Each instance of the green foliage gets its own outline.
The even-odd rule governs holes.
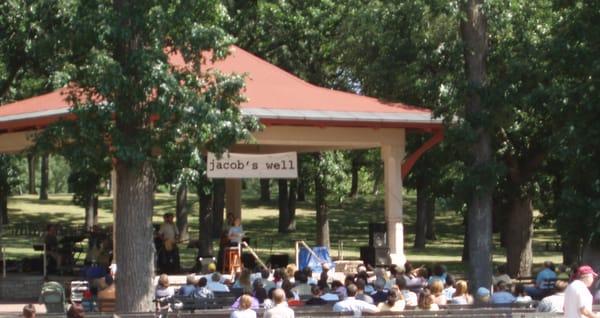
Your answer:
[[[10,195],[15,188],[23,183],[21,176],[21,172],[19,168],[18,162],[18,158],[13,155],[5,154],[0,154],[0,194],[4,196]]]
[[[0,66],[0,102],[24,98],[62,86],[69,80],[65,75],[67,46],[64,37],[67,31],[65,27],[71,20],[74,0],[33,1],[15,1],[11,0],[0,2]]]

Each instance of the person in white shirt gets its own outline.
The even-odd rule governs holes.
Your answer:
[[[589,288],[594,283],[594,278],[598,276],[590,266],[584,265],[577,270],[577,279],[570,283],[565,292],[564,305],[564,318],[580,318],[584,317],[591,318],[600,318],[600,316],[592,312],[592,306],[593,298]]]
[[[333,312],[353,312],[355,316],[361,316],[362,312],[373,313],[380,311],[376,306],[360,300],[357,300],[355,297],[357,293],[357,288],[355,284],[351,284],[346,287],[347,291],[347,298],[343,300],[336,303],[333,307]]]
[[[227,285],[220,283],[221,277],[220,273],[216,272],[212,274],[210,283],[209,281],[206,287],[210,290],[214,292],[228,292],[230,291]]]
[[[274,306],[265,312],[264,318],[294,318],[295,314],[293,310],[289,308],[287,304],[284,289],[278,288],[273,291],[273,295],[272,295]]]
[[[565,290],[569,284],[565,281],[558,280],[555,284],[555,290],[556,290],[555,294],[546,297],[541,300],[537,307],[537,311],[540,312],[563,313],[564,304],[565,296]]]

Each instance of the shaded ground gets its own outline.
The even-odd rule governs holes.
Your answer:
[[[314,246],[315,214],[312,202],[298,202],[296,231],[288,234],[277,234],[277,222],[276,193],[271,194],[273,199],[269,204],[261,204],[258,200],[257,182],[248,182],[248,189],[243,192],[243,226],[252,240],[252,245],[263,259],[274,253],[287,253],[293,255],[295,240],[303,240]],[[335,257],[342,256],[347,259],[359,257],[359,246],[368,245],[368,223],[373,222],[384,222],[383,199],[380,195],[362,197],[355,200],[347,200],[341,204],[330,206],[331,255]],[[427,263],[439,262],[447,265],[451,271],[463,272],[465,267],[461,260],[463,237],[462,216],[452,211],[438,211],[436,222],[438,241],[430,242],[425,250],[416,250],[412,248],[414,234],[415,196],[409,193],[404,196],[405,228],[405,252],[409,260],[417,265]],[[84,214],[83,209],[72,204],[70,195],[66,194],[52,195],[48,201],[39,201],[36,196],[27,195],[11,197],[9,203],[9,217],[12,224],[32,224],[43,228],[47,222],[80,225],[84,223]],[[31,248],[32,242],[39,240],[39,236],[33,235],[5,236],[3,240],[8,259],[18,259],[25,256],[40,255]],[[558,238],[552,229],[536,229],[534,240],[534,261],[538,264],[547,259],[560,263],[560,253],[556,251],[546,251],[546,242],[554,243]],[[168,211],[173,212],[175,208],[175,198],[168,194],[157,194],[155,200],[155,214],[153,221],[158,224],[162,221],[162,214]],[[110,228],[112,220],[111,208],[113,199],[103,196],[100,200],[99,222],[105,226]],[[189,217],[192,239],[198,236],[198,206],[194,195],[189,196],[191,213]],[[194,262],[195,250],[188,249],[181,244],[182,264],[189,268]],[[494,262],[505,262],[504,251],[495,244]],[[339,248],[343,243],[343,250]]]

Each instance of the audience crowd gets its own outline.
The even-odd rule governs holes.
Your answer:
[[[199,299],[213,299],[222,295],[234,295],[235,301],[230,305],[232,318],[256,317],[256,310],[264,309],[264,317],[294,317],[294,308],[301,306],[324,306],[330,304],[332,312],[352,312],[357,317],[363,313],[386,312],[401,312],[405,310],[435,311],[453,305],[512,306],[535,309],[541,312],[562,312],[569,309],[565,300],[580,295],[582,288],[588,288],[589,293],[599,287],[593,285],[596,274],[589,266],[573,267],[570,276],[564,268],[557,271],[551,262],[546,262],[543,268],[532,281],[533,285],[528,286],[508,276],[505,266],[499,266],[492,280],[492,288],[479,287],[474,296],[470,294],[467,280],[454,278],[443,265],[437,264],[430,268],[426,266],[414,267],[408,262],[402,266],[391,265],[386,271],[383,267],[373,269],[360,265],[352,272],[342,276],[333,272],[326,263],[320,269],[322,273],[314,274],[310,268],[299,270],[293,265],[272,270],[265,269],[253,271],[245,267],[233,276],[220,274],[212,263],[208,268],[208,273],[187,275],[185,284],[175,288],[169,283],[169,276],[165,274],[159,276],[155,291],[156,311],[167,311],[172,309],[174,297],[185,297]],[[113,273],[92,282],[98,297],[114,297]],[[571,284],[578,288],[576,296],[569,296]],[[595,293],[594,303],[600,303],[600,292]],[[584,297],[581,303],[582,308],[587,306],[588,299]],[[588,309],[591,313],[591,302]]]

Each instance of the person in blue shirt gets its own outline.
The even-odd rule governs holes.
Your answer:
[[[557,275],[555,271],[555,265],[550,261],[545,261],[543,270],[539,272],[536,278],[535,286],[526,287],[525,292],[533,298],[536,299],[540,299],[552,292],[555,283],[557,279]]]
[[[196,285],[197,281],[195,275],[191,274],[186,277],[186,284],[180,287],[178,291],[177,292],[178,295],[185,297],[192,297],[194,293],[196,290]]]
[[[506,282],[500,281],[496,286],[496,290],[492,295],[489,301],[493,304],[510,304],[514,303],[516,299],[512,293],[508,290],[508,286],[504,283]]]

